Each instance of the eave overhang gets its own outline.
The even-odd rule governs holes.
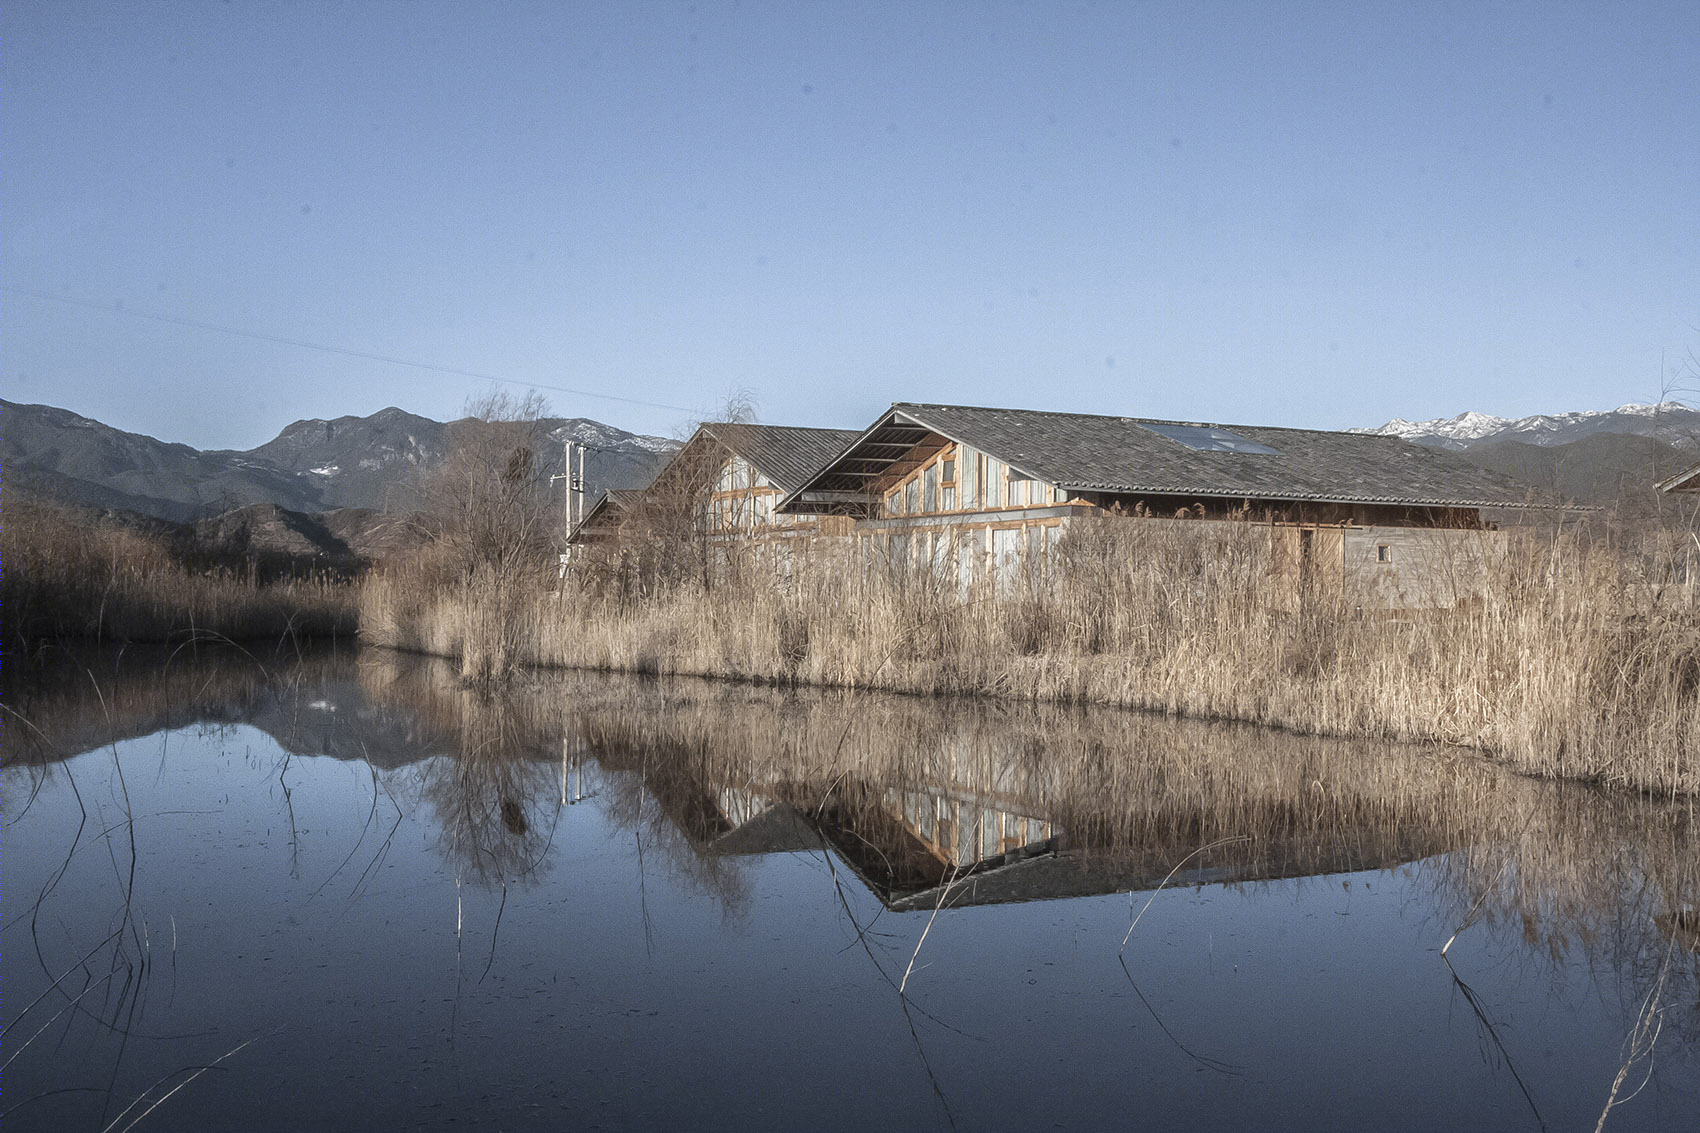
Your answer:
[[[796,491],[782,498],[775,507],[776,513],[809,514],[816,498],[832,498],[837,503],[870,506],[878,501],[878,496],[867,489],[870,484],[886,475],[928,437],[937,436],[950,443],[962,443],[961,439],[912,413],[898,410],[894,407],[860,435],[839,457],[817,472],[811,480]],[[1028,474],[1013,462],[1005,461],[1018,471]]]
[[[1510,502],[1499,500],[1444,499],[1341,493],[1288,492],[1279,494],[1249,495],[1244,490],[1222,490],[1194,486],[1126,485],[1080,481],[1055,483],[1056,487],[1067,491],[1116,495],[1154,496],[1243,500],[1249,503],[1299,502],[1341,504],[1370,504],[1425,508],[1485,508],[1536,509],[1560,506],[1556,504],[1524,501]],[[1597,510],[1591,507],[1564,505],[1565,510]]]
[[[1663,492],[1700,492],[1700,464],[1666,480],[1657,485],[1658,489]]]

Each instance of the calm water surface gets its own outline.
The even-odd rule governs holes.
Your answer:
[[[1,1120],[7,1130],[400,1128],[1593,1129],[1618,1083],[1607,1129],[1700,1129],[1700,830],[1694,808],[1519,780],[1455,752],[1326,741],[1112,712],[750,689],[709,683],[568,674],[493,693],[463,689],[436,663],[370,651],[298,658],[126,652],[44,664],[5,693]]]

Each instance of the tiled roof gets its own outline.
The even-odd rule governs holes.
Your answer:
[[[617,522],[618,513],[633,509],[645,495],[642,489],[610,489],[605,491],[595,504],[580,519],[569,532],[567,540],[569,544],[583,542],[585,535],[602,527]]]
[[[830,462],[861,435],[859,431],[735,423],[709,423],[702,428],[732,451],[745,459],[785,494],[789,494],[798,490],[822,467]]]
[[[979,449],[1027,474],[1069,490],[1124,494],[1433,506],[1524,506],[1533,489],[1446,451],[1419,446],[1392,436],[1257,426],[1217,425],[1112,416],[898,402],[806,486],[811,491],[856,491],[864,488],[898,447],[882,443],[916,436],[916,426]],[[1150,425],[1222,430],[1274,452],[1204,451],[1149,429]]]

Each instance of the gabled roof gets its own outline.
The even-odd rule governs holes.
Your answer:
[[[607,489],[594,506],[573,526],[566,540],[570,544],[581,541],[581,534],[596,530],[605,525],[619,522],[621,513],[628,512],[637,506],[643,496],[643,490],[633,489]]]
[[[727,451],[743,458],[785,495],[798,491],[819,467],[831,460],[859,435],[856,431],[722,422],[701,424],[657,474],[650,488],[639,490],[609,490],[580,521],[568,536],[568,543],[581,542],[581,537],[618,518],[619,513],[633,510],[652,492],[663,498],[678,490],[682,480],[688,493],[697,489],[694,479],[707,477],[719,468]]]
[[[839,455],[860,433],[848,430],[735,423],[706,423],[700,429],[743,458],[784,493],[789,494],[801,488],[816,471]]]
[[[728,451],[745,459],[785,495],[793,494],[819,469],[859,435],[856,431],[722,422],[703,423],[658,473],[650,490],[665,493],[678,490],[681,480],[688,482],[686,490],[694,490],[694,481],[718,469]]]
[[[645,492],[641,489],[610,489],[605,491],[596,508],[607,508],[611,510],[628,510],[636,505],[642,498]]]
[[[805,510],[793,506],[801,492],[843,499],[865,497],[868,485],[883,475],[930,433],[986,452],[1027,475],[1073,491],[1137,495],[1382,504],[1427,507],[1528,507],[1532,488],[1445,451],[1419,446],[1392,436],[1257,426],[1223,425],[1083,414],[898,402],[819,473],[780,503],[780,510]]]

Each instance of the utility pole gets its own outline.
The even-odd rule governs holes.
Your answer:
[[[550,476],[550,483],[560,480],[565,482],[563,505],[565,528],[562,539],[569,537],[579,521],[579,509],[576,505],[578,490],[582,488],[582,446],[576,446],[580,449],[577,476],[574,472],[574,456],[575,442],[570,438],[563,438],[563,474]],[[565,547],[559,558],[559,573],[563,580],[566,574],[571,547]]]
[[[567,536],[572,532],[585,516],[585,477],[584,466],[586,445],[577,443],[569,438],[563,438],[563,473],[549,477],[551,483],[557,480],[565,481],[564,514]],[[565,573],[568,555],[563,553],[560,559],[562,577]]]
[[[577,448],[578,464],[576,478],[571,482],[576,501],[577,520],[582,520],[585,510],[585,493],[584,462],[585,446],[579,444]]]
[[[551,483],[558,480],[566,482],[563,503],[564,519],[569,535],[577,520],[574,505],[574,493],[573,458],[574,442],[570,439],[563,439],[563,451],[564,461],[562,474],[550,476]]]

